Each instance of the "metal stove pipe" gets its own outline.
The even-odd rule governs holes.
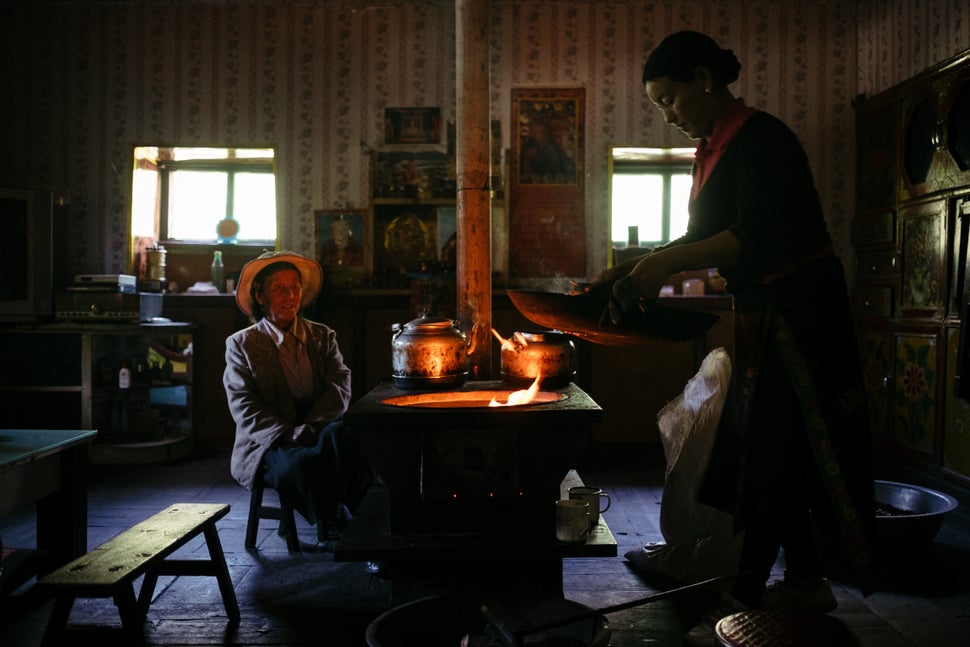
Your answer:
[[[468,335],[471,349],[469,361],[472,380],[492,378],[490,335],[492,326],[490,175],[490,129],[488,73],[488,0],[456,0],[456,113],[457,229],[457,318],[463,331]]]

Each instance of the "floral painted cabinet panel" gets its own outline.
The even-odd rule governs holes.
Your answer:
[[[913,451],[930,456],[936,456],[938,446],[936,430],[937,402],[937,392],[939,373],[939,337],[935,334],[897,333],[895,337],[895,359],[893,417],[890,442],[899,448]]]
[[[899,307],[903,316],[936,316],[942,314],[946,303],[946,200],[937,201],[916,205],[903,211],[901,219],[902,269]]]

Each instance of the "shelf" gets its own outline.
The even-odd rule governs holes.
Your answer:
[[[191,436],[179,436],[160,440],[128,443],[93,443],[90,448],[89,458],[93,464],[142,464],[168,462],[189,456],[195,447]]]
[[[143,324],[119,322],[84,322],[43,323],[0,327],[0,346],[11,361],[0,372],[0,405],[11,412],[8,423],[27,429],[98,429],[98,439],[91,444],[90,459],[95,464],[132,464],[171,461],[188,455],[194,450],[193,369],[193,345],[197,324],[174,322]],[[119,388],[118,368],[126,363],[132,371],[130,387]]]

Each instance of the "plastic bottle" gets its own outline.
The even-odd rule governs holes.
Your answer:
[[[122,359],[118,375],[118,387],[121,389],[128,389],[131,385],[131,372],[125,360]]]
[[[220,293],[224,291],[224,268],[221,251],[217,250],[214,253],[211,269],[211,281],[212,283]]]

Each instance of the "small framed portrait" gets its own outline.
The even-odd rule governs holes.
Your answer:
[[[325,281],[337,288],[346,288],[359,287],[366,278],[368,266],[368,212],[364,210],[315,210],[315,241],[318,261],[324,269]]]
[[[512,89],[513,141],[516,167],[515,182],[521,185],[577,185],[581,177],[584,151],[584,91],[580,89]]]
[[[435,107],[404,107],[402,108],[385,108],[384,122],[385,138],[385,144],[392,145],[432,145],[441,143],[440,114],[440,109]]]

